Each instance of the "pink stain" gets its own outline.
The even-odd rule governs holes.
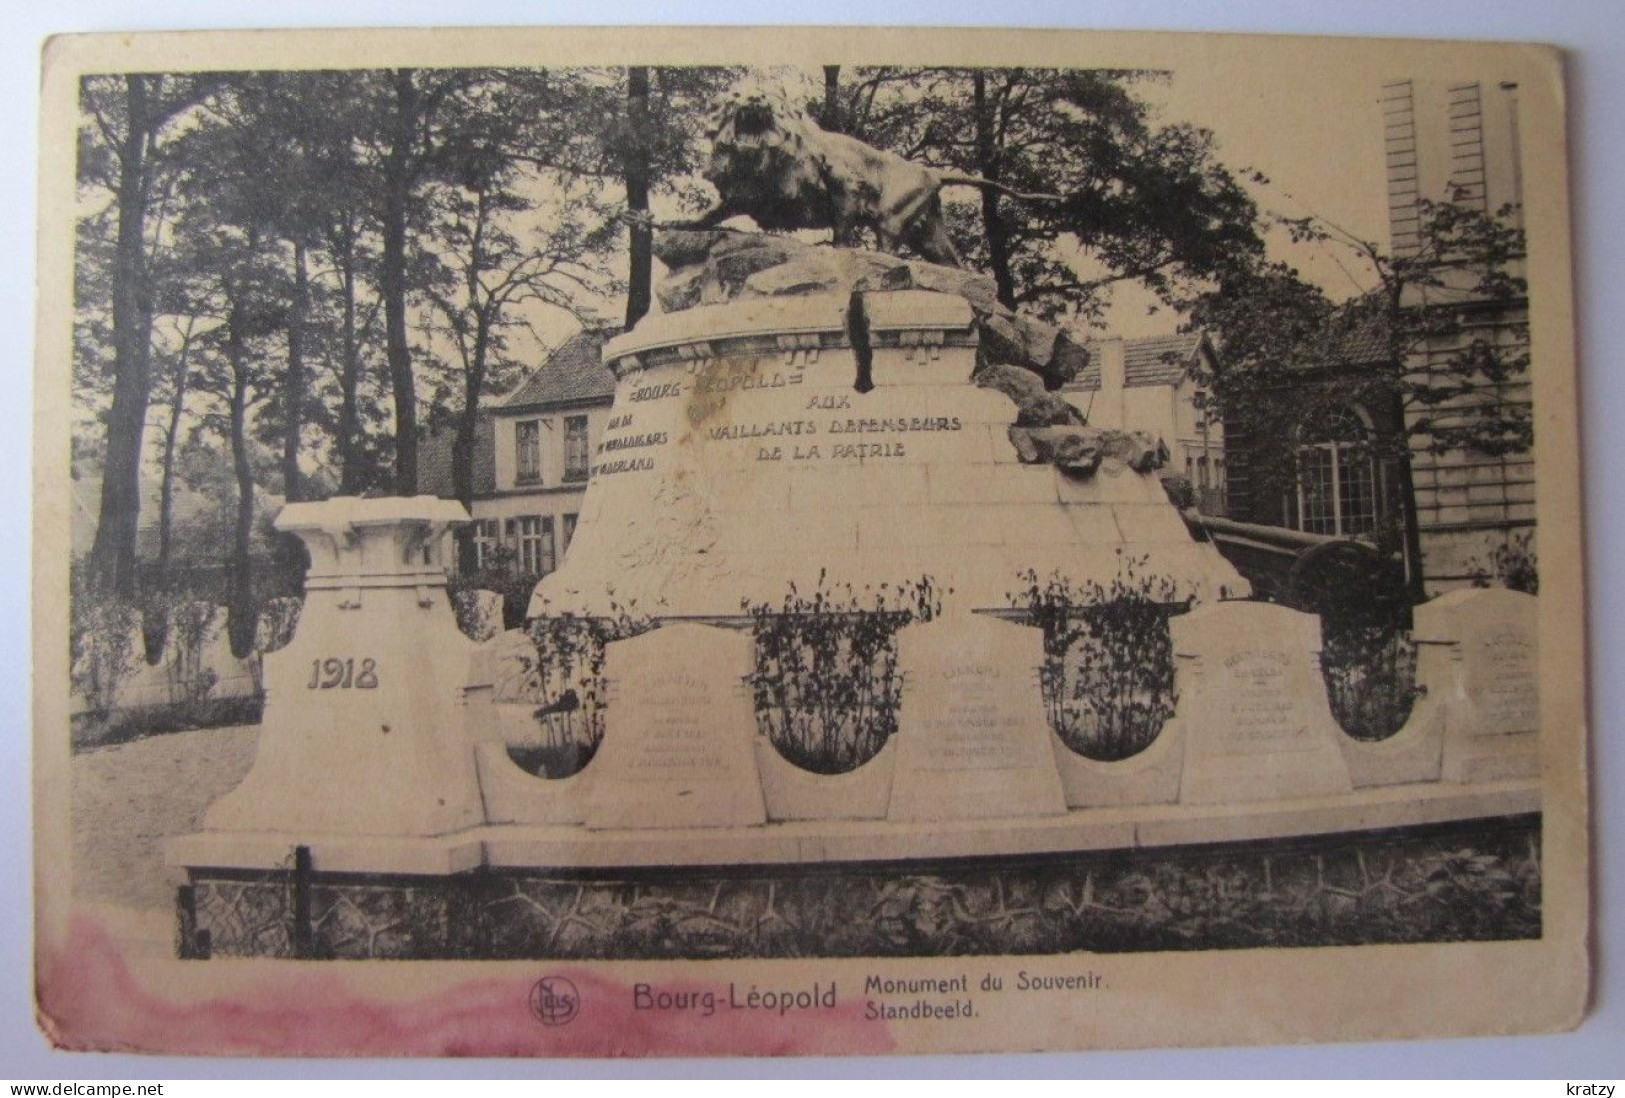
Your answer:
[[[632,984],[609,979],[590,969],[537,961],[535,976],[473,979],[421,999],[390,1003],[362,998],[345,978],[342,962],[271,962],[254,996],[176,1002],[141,986],[105,930],[90,917],[76,916],[62,946],[40,959],[36,993],[42,1025],[58,1047],[77,1050],[158,1052],[183,1055],[561,1057],[754,1056],[885,1054],[896,1047],[885,1021],[865,1020],[862,998],[845,998],[832,1009],[777,1014],[722,1009],[711,1017],[633,1009]],[[545,1026],[532,1015],[528,997],[537,978],[546,975],[567,977],[580,992],[581,1010],[569,1024]],[[726,999],[727,984],[660,982],[652,969],[644,979],[672,990],[714,991]]]

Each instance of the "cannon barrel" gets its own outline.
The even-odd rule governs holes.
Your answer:
[[[1368,608],[1402,606],[1406,601],[1403,571],[1397,559],[1363,539],[1325,535],[1201,514],[1192,507],[1180,512],[1195,536],[1211,542],[1253,585],[1254,595],[1298,609],[1321,614],[1341,609],[1354,600]]]

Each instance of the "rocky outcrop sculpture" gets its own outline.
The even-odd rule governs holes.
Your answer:
[[[656,235],[654,251],[670,273],[655,291],[665,313],[741,300],[917,289],[956,295],[971,304],[979,334],[982,364],[1015,366],[1035,373],[1046,390],[1053,391],[1075,378],[1089,362],[1087,350],[1058,327],[1019,314],[999,302],[993,279],[987,275],[870,250],[810,244],[788,237],[723,229],[662,231]]]

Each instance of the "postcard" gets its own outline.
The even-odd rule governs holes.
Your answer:
[[[36,404],[34,717],[38,1022],[59,1048],[213,1056],[777,1056],[1133,1048],[1525,1033],[1577,1026],[1590,984],[1584,633],[1563,72],[1557,51],[1534,45],[1031,31],[510,29],[64,36],[45,48]]]

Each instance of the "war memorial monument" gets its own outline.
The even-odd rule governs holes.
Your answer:
[[[1232,890],[1310,895],[1364,858],[1363,835],[1398,842],[1463,822],[1528,818],[1540,811],[1534,598],[1510,592],[1460,590],[1416,609],[1418,699],[1404,728],[1380,742],[1353,739],[1333,719],[1317,661],[1322,634],[1315,615],[1252,599],[1248,581],[1184,519],[1161,482],[1166,454],[1149,434],[1094,426],[1056,391],[1088,365],[1088,352],[1062,330],[1000,305],[990,278],[961,266],[943,228],[940,188],[991,183],[944,176],[820,128],[784,102],[746,94],[720,113],[708,176],[721,197],[711,216],[655,229],[658,310],[604,348],[618,385],[572,546],[531,600],[532,626],[478,644],[460,632],[444,589],[448,532],[467,517],[459,505],[423,496],[289,504],[276,521],[310,550],[305,603],[293,642],[265,658],[265,718],[252,771],[165,853],[176,880],[182,954],[357,958],[852,956],[1223,946],[1223,935],[1180,942],[1110,922],[1141,869],[1166,856],[1255,848]],[[1089,623],[1125,604],[1126,632]],[[834,244],[782,233],[833,229]]]

